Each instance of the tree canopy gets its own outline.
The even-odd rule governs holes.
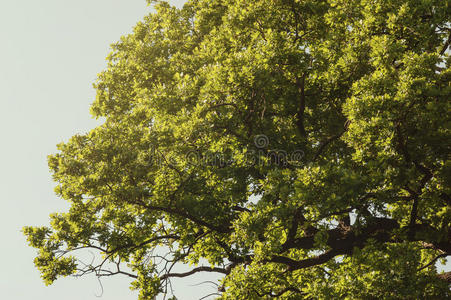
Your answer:
[[[95,84],[97,96],[90,110],[95,117],[105,119],[102,125],[57,146],[59,151],[48,158],[58,195],[72,205],[68,212],[51,214],[49,227],[24,227],[29,244],[39,250],[35,262],[46,284],[67,275],[132,276],[132,288],[139,290],[140,299],[151,299],[159,294],[170,294],[170,279],[207,271],[222,274],[216,295],[221,299],[410,299],[450,297],[451,272],[439,272],[435,263],[451,254],[451,57],[448,49],[451,37],[450,0],[189,0],[180,10],[163,1],[148,1],[156,10],[135,26],[134,31],[112,46],[107,68],[100,73]],[[80,262],[79,249],[97,250],[100,260]],[[177,265],[190,265],[190,271],[178,272]]]

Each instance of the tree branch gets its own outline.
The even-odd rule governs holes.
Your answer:
[[[451,30],[446,41],[439,53],[441,57],[443,55],[444,55],[445,51],[446,52],[450,45],[451,41]]]
[[[107,254],[111,254],[116,252],[127,248],[131,248],[135,249],[146,245],[153,242],[164,239],[178,239],[181,237],[180,236],[173,234],[169,234],[171,235],[158,236],[154,237],[143,242],[139,244],[129,244],[121,246],[118,247],[112,250],[104,252]]]
[[[442,254],[441,254],[437,256],[427,264],[419,268],[417,271],[420,271],[434,264],[435,264],[436,261],[441,258],[446,257],[450,255],[451,255],[451,253],[444,253]]]
[[[130,203],[139,205],[147,209],[152,210],[158,211],[165,212],[171,215],[176,215],[187,219],[197,224],[198,225],[203,226],[213,231],[221,233],[228,233],[233,230],[227,225],[217,225],[211,224],[197,217],[193,216],[186,212],[180,209],[167,207],[158,206],[150,205],[145,204],[143,201],[133,201],[129,200],[128,202]]]
[[[300,101],[298,110],[297,115],[297,126],[301,134],[301,135],[305,136],[307,135],[305,130],[304,123],[305,101],[305,74],[303,74],[301,78],[302,79],[296,78],[296,84],[298,88],[298,92],[300,96]]]
[[[346,121],[344,126],[344,130],[341,132],[331,137],[320,143],[320,146],[315,155],[312,161],[315,162],[319,157],[328,145],[334,141],[340,138],[348,129],[350,122],[351,121]]]
[[[451,271],[449,272],[448,272],[441,274],[438,275],[438,278],[446,282],[451,283]]]
[[[171,273],[165,274],[160,277],[161,280],[165,280],[169,278],[176,277],[181,278],[189,276],[199,272],[215,272],[225,274],[227,275],[227,270],[224,268],[203,266],[192,269],[191,271],[190,271],[183,273]]]
[[[276,298],[281,296],[286,293],[291,291],[295,293],[305,295],[299,289],[292,287],[287,287],[276,293],[271,292],[261,293],[257,292],[259,291],[255,291],[259,297],[264,298],[262,297],[268,296],[272,298]]]

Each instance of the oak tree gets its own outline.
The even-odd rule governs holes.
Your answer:
[[[132,288],[139,290],[140,299],[150,299],[159,294],[170,294],[170,279],[209,271],[223,275],[216,294],[221,299],[410,299],[451,297],[451,273],[437,271],[436,262],[451,255],[451,74],[450,63],[451,15],[450,0],[189,0],[180,10],[163,1],[149,1],[156,9],[114,45],[106,67],[95,84],[97,96],[90,110],[95,117],[105,119],[102,125],[57,146],[59,151],[48,159],[58,195],[72,205],[66,213],[52,213],[49,227],[24,227],[30,245],[39,249],[35,263],[47,285],[61,276],[93,274],[103,276],[123,275],[133,278]],[[79,255],[81,248],[98,252],[98,259],[84,262]],[[190,265],[190,271],[178,272],[177,265]]]

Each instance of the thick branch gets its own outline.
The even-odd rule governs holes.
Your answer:
[[[415,193],[410,195],[412,197],[414,201],[413,202],[411,211],[410,215],[409,230],[409,239],[413,239],[415,235],[415,226],[417,217],[418,205],[418,195]]]
[[[451,271],[449,272],[448,272],[441,274],[438,275],[438,278],[442,280],[451,284]]]
[[[351,254],[354,247],[363,248],[367,240],[371,238],[375,239],[380,242],[387,242],[391,240],[393,230],[399,228],[399,224],[394,220],[386,218],[374,218],[368,222],[367,226],[363,228],[359,228],[358,232],[351,227],[344,227],[340,226],[336,228],[327,231],[328,238],[326,244],[332,249],[318,256],[298,261],[282,256],[274,256],[266,262],[281,263],[287,265],[290,270],[300,269],[322,264],[338,255]],[[313,234],[311,235],[299,238],[286,242],[283,247],[285,251],[293,248],[298,249],[312,250],[315,249],[315,239]]]
[[[292,271],[318,265],[325,263],[334,257],[338,255],[344,254],[348,254],[348,251],[344,251],[344,249],[340,250],[332,250],[328,251],[323,254],[310,258],[299,261],[294,260],[286,257],[280,256],[273,256],[268,262],[280,263],[287,265],[289,270]]]

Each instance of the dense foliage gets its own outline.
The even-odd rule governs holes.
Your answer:
[[[96,81],[97,97],[92,106],[92,115],[105,120],[103,125],[58,146],[59,152],[48,157],[58,195],[72,204],[69,212],[52,214],[50,227],[24,227],[30,245],[40,250],[34,262],[48,285],[60,276],[95,273],[98,277],[124,274],[133,278],[132,288],[140,290],[140,299],[151,299],[157,294],[170,292],[168,285],[172,277],[185,277],[202,271],[224,274],[217,293],[220,299],[383,299],[450,298],[451,273],[438,273],[435,262],[451,254],[451,137],[450,0],[190,0],[180,10],[162,1],[151,1],[156,11],[137,24],[132,34],[122,37],[108,57],[109,64]],[[78,249],[97,249],[102,260],[78,262]],[[191,271],[175,272],[172,265],[191,264]]]

